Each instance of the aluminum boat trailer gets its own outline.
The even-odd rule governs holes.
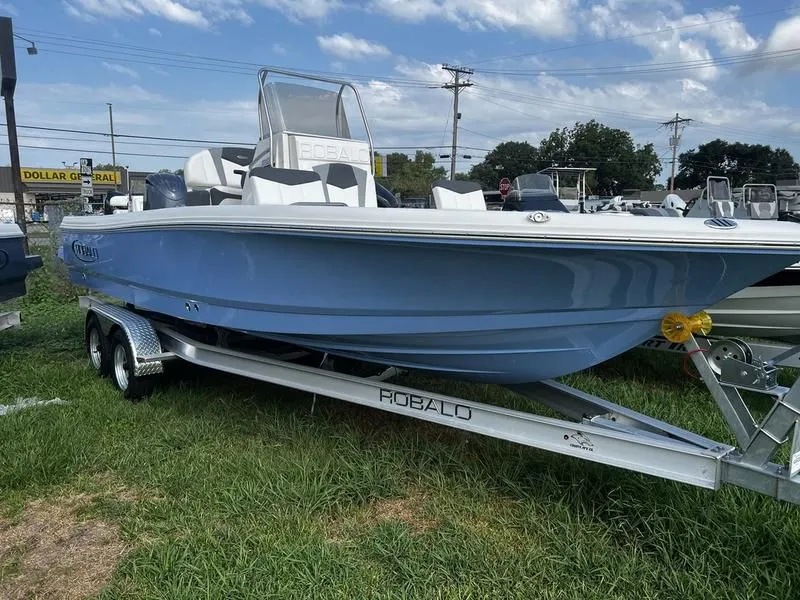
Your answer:
[[[771,362],[780,367],[800,368],[800,352],[790,352],[794,346],[780,342],[752,341],[745,341],[734,338],[721,338],[709,336],[698,336],[698,339],[703,339],[707,344],[709,348],[723,348],[726,343],[733,343],[743,350],[744,354],[749,354],[763,362]],[[663,336],[656,336],[640,344],[640,348],[659,351],[684,354],[691,351],[685,343],[671,341]]]
[[[315,366],[297,364],[296,359],[310,351],[279,355],[234,349],[237,332],[210,328],[215,335],[191,334],[191,321],[172,320],[85,296],[79,301],[86,314],[85,342],[92,366],[102,375],[109,375],[124,396],[134,400],[148,395],[167,362],[179,360],[233,374],[412,417],[537,448],[714,490],[728,483],[786,501],[800,504],[800,425],[800,379],[790,388],[778,386],[776,362],[761,362],[751,356],[717,353],[716,358],[709,357],[710,342],[689,332],[685,347],[737,440],[737,447],[719,443],[554,381],[511,387],[517,392],[560,413],[566,419],[556,419],[388,383],[388,379],[402,371],[390,367],[373,376],[358,376],[335,371],[327,357]],[[775,402],[761,422],[755,422],[739,391],[755,391],[771,396]],[[770,462],[783,444],[790,444],[788,466]]]

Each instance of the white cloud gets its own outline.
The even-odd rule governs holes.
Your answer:
[[[349,60],[378,59],[387,57],[391,55],[389,49],[380,44],[356,37],[348,33],[325,36],[319,36],[316,38],[319,46],[322,51],[337,57]]]
[[[753,56],[756,57],[763,56],[763,60],[759,60],[743,65],[743,72],[793,70],[800,70],[800,64],[797,53],[791,51],[798,49],[798,40],[800,40],[800,14],[777,23],[766,41],[761,44]]]
[[[183,4],[174,0],[73,0],[74,4],[65,3],[67,12],[75,16],[70,8],[77,10],[76,6],[81,8],[90,15],[117,18],[141,17],[147,14],[161,17],[167,20],[182,24],[202,28],[209,27],[209,21],[201,11],[189,8]]]
[[[738,20],[732,20],[739,13],[739,7],[729,7],[724,10],[710,10],[702,17],[695,15],[687,16],[681,23],[686,25],[706,22],[707,27],[693,30],[700,35],[706,35],[713,40],[724,54],[741,54],[754,50],[758,45],[758,41],[748,33],[744,24]]]
[[[69,83],[54,83],[48,84],[21,82],[17,89],[19,122],[62,128],[67,121],[72,127],[89,131],[106,132],[108,128],[108,115],[105,102],[113,103],[115,130],[119,133],[194,138],[241,143],[256,143],[257,114],[254,99],[234,96],[216,101],[193,101],[152,92],[138,85],[116,85],[94,86]],[[162,146],[164,142],[154,141],[152,147],[144,140],[128,140],[121,138],[116,141],[117,161],[135,170],[154,171],[164,167],[182,169],[186,158],[204,147],[200,145]],[[64,134],[36,133],[20,130],[20,145],[31,146],[37,138],[42,145],[66,148],[62,151],[21,148],[22,164],[42,166],[60,166],[62,161],[72,162],[78,157],[71,147],[89,150],[97,163],[111,161],[109,138],[87,137],[78,145],[58,140],[41,141],[40,136],[56,137]],[[87,99],[97,99],[95,109],[87,108]],[[204,85],[198,82],[197,92],[201,93]],[[179,158],[165,158],[160,155],[173,155]]]
[[[194,7],[202,10],[204,15],[212,22],[233,21],[237,21],[244,25],[249,25],[253,23],[253,18],[244,10],[243,5],[254,0],[183,0]]]
[[[625,41],[647,49],[655,63],[666,63],[692,61],[709,61],[701,68],[682,72],[696,79],[711,80],[718,78],[721,73],[707,44],[712,41],[723,55],[742,54],[757,48],[758,42],[747,31],[744,24],[736,18],[740,8],[735,6],[698,13],[685,14],[683,4],[674,0],[652,0],[647,10],[643,10],[640,2],[633,0],[606,0],[601,4],[595,4],[581,16],[586,26],[599,39],[629,38]]]
[[[200,28],[208,28],[213,22],[236,21],[249,26],[255,21],[246,10],[246,5],[258,5],[280,12],[295,21],[321,19],[346,6],[343,0],[69,0],[62,0],[67,13],[75,17],[82,15],[118,18],[136,18],[148,15],[157,16],[175,22]]]
[[[62,5],[66,13],[70,16],[77,19],[87,22],[95,22],[96,18],[88,13],[79,11],[75,6],[64,0],[62,0]]]
[[[274,43],[272,46],[272,52],[277,55],[281,56],[285,56],[288,52],[287,48],[283,45],[279,43]]]
[[[153,27],[152,27],[148,29],[148,33],[153,36],[157,37],[161,37],[162,35],[161,31]]]
[[[14,5],[6,2],[0,2],[0,13],[4,13],[6,15],[16,16],[19,14],[18,11]]]
[[[326,17],[333,12],[343,7],[343,2],[340,0],[256,0],[262,5],[279,11],[294,19],[320,19]]]
[[[128,67],[115,63],[110,63],[103,60],[101,63],[103,67],[110,71],[120,74],[128,76],[134,78],[138,78],[139,76],[138,72]]]
[[[578,0],[372,0],[371,9],[377,12],[382,12],[399,19],[416,22],[434,18],[439,18],[458,24],[461,28],[494,29],[505,30],[514,29],[530,32],[542,38],[562,38],[571,35],[574,31],[575,16],[579,4]]]

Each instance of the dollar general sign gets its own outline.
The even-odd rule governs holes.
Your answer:
[[[77,170],[63,169],[51,169],[29,168],[22,167],[21,170],[21,178],[23,182],[30,183],[42,182],[49,183],[80,184],[81,180],[80,174]],[[120,177],[119,172],[113,171],[94,171],[93,176],[93,183],[96,185],[120,185]]]

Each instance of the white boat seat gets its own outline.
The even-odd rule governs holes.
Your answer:
[[[217,147],[203,150],[189,157],[184,166],[184,179],[189,190],[206,189],[219,186],[242,189],[243,173],[248,170],[254,154],[254,148],[230,147]]]
[[[778,215],[778,207],[776,202],[757,202],[750,201],[747,206],[748,218],[764,220],[777,219]]]
[[[328,202],[337,204],[341,203],[355,207],[378,207],[377,194],[374,179],[368,171],[345,163],[326,163],[313,166],[314,172],[318,173],[325,187]]]
[[[304,203],[326,203],[327,199],[324,186],[319,174],[314,171],[309,171],[268,167],[257,167],[250,170],[244,184],[241,203],[245,205],[286,205]]]
[[[735,205],[732,200],[713,200],[709,202],[711,214],[712,217],[734,217]]]
[[[470,181],[452,180],[437,180],[432,185],[432,191],[435,209],[458,210],[487,210],[485,199],[480,184]]]

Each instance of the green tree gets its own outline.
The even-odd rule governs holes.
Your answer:
[[[557,130],[542,142],[539,150],[542,161],[548,160],[554,166],[584,167],[597,169],[587,180],[594,192],[603,195],[613,195],[620,194],[626,189],[641,189],[648,190],[653,188],[655,179],[661,172],[660,161],[651,142],[641,147],[635,144],[630,133],[622,129],[612,128],[592,120],[586,123],[576,123],[572,129]]]
[[[167,168],[163,168],[158,171],[158,173],[160,173],[175,174],[181,176],[183,176],[183,169],[181,168],[172,170]]]
[[[495,149],[488,153],[482,162],[472,167],[469,173],[470,179],[481,183],[484,190],[498,190],[500,180],[504,177],[511,179],[519,175],[537,171],[537,167],[539,154],[537,149],[527,142],[520,142],[510,141],[499,144]]]
[[[570,157],[572,140],[572,133],[568,128],[563,128],[552,131],[547,138],[542,139],[539,146],[538,151],[539,158],[537,171],[549,166],[572,166]]]
[[[790,153],[782,148],[773,149],[770,145],[749,144],[725,141],[721,139],[715,139],[679,155],[679,169],[675,179],[675,187],[680,188],[703,187],[708,176],[727,176],[731,181],[732,186],[738,187],[746,183],[775,183],[779,179],[796,177],[800,168]]]
[[[635,144],[629,132],[609,127],[593,120],[586,123],[577,123],[571,128],[562,128],[554,131],[541,141],[538,148],[526,142],[503,142],[487,155],[483,162],[473,167],[470,174],[473,179],[481,182],[485,189],[497,189],[501,177],[512,179],[520,175],[539,171],[550,166],[595,168],[595,172],[587,175],[587,183],[592,192],[607,195],[621,194],[624,189],[652,189],[655,178],[661,173],[661,166],[652,144],[641,146]]]
[[[388,177],[379,179],[380,183],[396,194],[400,194],[404,197],[413,196],[427,196],[430,192],[430,188],[433,181],[445,178],[447,172],[445,168],[435,166],[435,156],[427,152],[417,151],[413,159],[402,153],[392,153],[385,155],[388,167]]]

